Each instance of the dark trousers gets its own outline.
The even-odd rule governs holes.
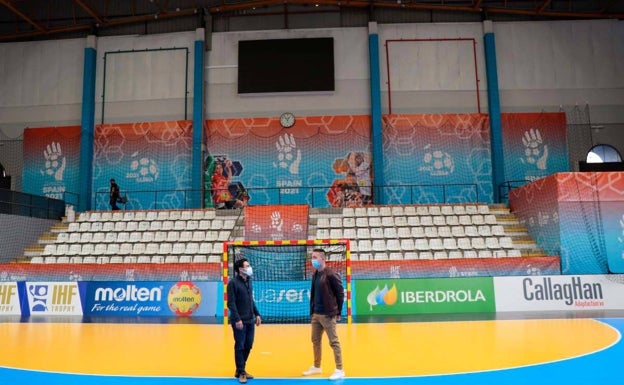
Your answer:
[[[255,323],[244,323],[242,329],[237,329],[234,324],[232,325],[234,338],[235,342],[234,347],[234,355],[236,367],[236,374],[244,373],[245,371],[246,363],[254,342],[255,327]]]
[[[110,199],[110,201],[109,202],[112,210],[119,210],[119,208],[116,203],[117,203],[116,199]]]

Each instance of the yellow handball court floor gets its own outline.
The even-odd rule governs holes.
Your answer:
[[[338,382],[357,384],[386,384],[392,378],[400,378],[402,383],[417,384],[520,384],[617,384],[624,352],[620,339],[624,324],[623,318],[558,318],[552,319],[523,319],[339,324],[338,328],[347,378]],[[209,384],[234,383],[233,340],[230,326],[214,324],[167,324],[52,322],[0,322],[0,384],[130,384]],[[313,364],[309,325],[264,324],[257,328],[255,343],[246,369],[255,376],[252,384],[273,383],[292,384],[310,380],[301,376],[301,372]],[[326,380],[334,369],[332,352],[324,336],[323,375],[310,378]]]

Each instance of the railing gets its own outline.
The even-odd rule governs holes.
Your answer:
[[[477,184],[433,184],[431,185],[409,185],[373,186],[375,204],[429,204],[475,202],[482,201]],[[273,188],[259,187],[245,188],[245,193],[249,198],[248,204],[256,205],[307,204],[314,208],[322,208],[351,206],[358,206],[357,202],[351,201],[340,196],[341,190],[335,186],[318,186],[316,187],[277,187]],[[116,204],[122,209],[134,210],[153,209],[179,209],[198,208],[198,201],[203,208],[203,195],[211,193],[200,190],[141,190],[127,191],[121,190],[121,196],[127,196],[128,200],[126,204]],[[95,193],[94,210],[109,210],[109,191],[100,191]],[[236,208],[242,206],[232,200],[223,208]],[[239,193],[238,197],[240,202],[247,202]],[[230,191],[233,198],[237,196],[236,191]],[[333,206],[328,202],[335,202]]]
[[[65,212],[65,202],[61,200],[40,196],[4,189],[0,189],[0,213],[58,220],[61,219]]]

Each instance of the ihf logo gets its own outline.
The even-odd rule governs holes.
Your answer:
[[[31,304],[30,308],[31,312],[44,312],[48,310],[48,298],[49,286],[45,284],[37,284],[33,285],[30,285],[28,289],[31,299]]]
[[[29,306],[31,313],[62,314],[81,314],[81,308],[77,284],[74,282],[70,283],[34,283],[27,286],[30,304]]]

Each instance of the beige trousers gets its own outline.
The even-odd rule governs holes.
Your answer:
[[[322,335],[324,330],[328,337],[330,345],[333,350],[336,369],[342,369],[342,358],[340,342],[339,341],[336,330],[336,317],[329,317],[325,315],[313,314],[311,320],[311,338],[313,346],[314,360],[314,366],[321,368],[322,348]]]

